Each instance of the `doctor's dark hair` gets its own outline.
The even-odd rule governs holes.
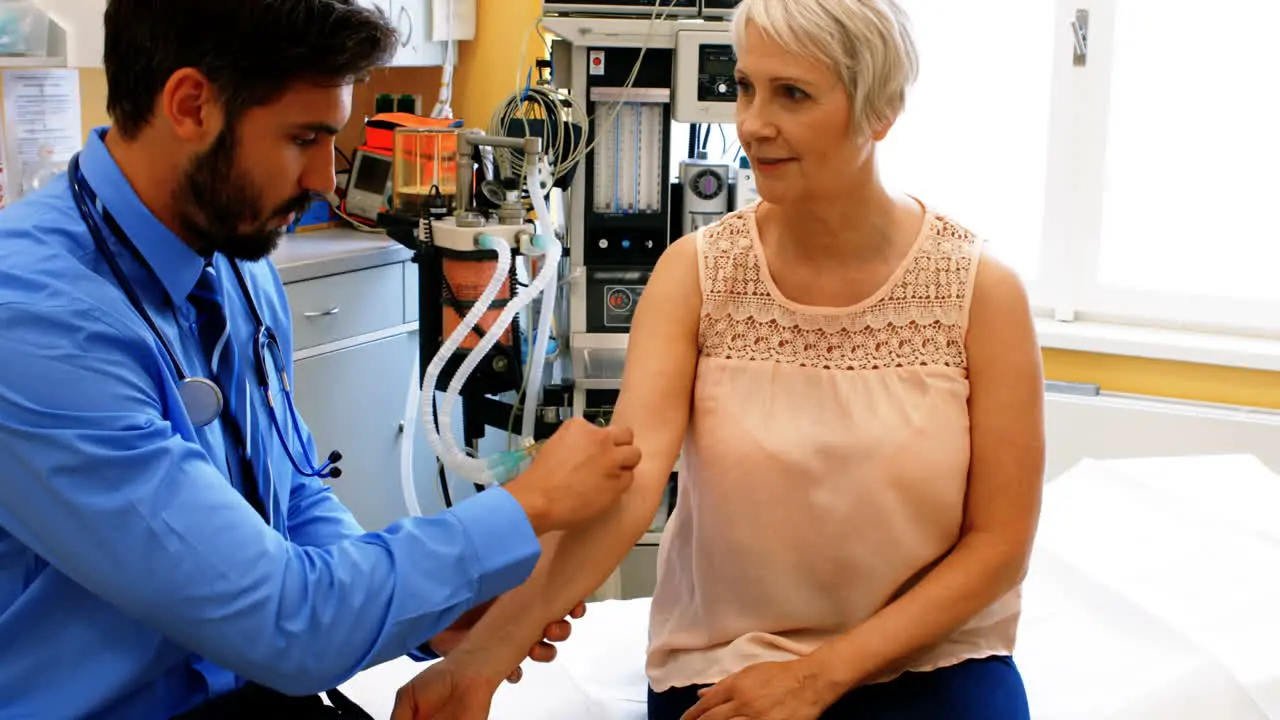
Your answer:
[[[151,121],[157,99],[171,76],[180,69],[193,68],[203,73],[217,90],[231,125],[246,110],[273,102],[299,82],[340,85],[356,81],[391,58],[398,44],[395,29],[380,9],[359,6],[356,0],[108,0],[104,16],[104,62],[108,91],[107,108],[115,129],[125,138],[135,138]]]

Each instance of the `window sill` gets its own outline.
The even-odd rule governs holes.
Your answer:
[[[1228,367],[1280,372],[1280,340],[1083,321],[1062,322],[1037,317],[1036,328],[1042,348],[1134,357]]]

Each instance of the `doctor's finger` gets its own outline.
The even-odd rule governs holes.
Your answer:
[[[614,460],[619,466],[625,470],[630,470],[638,466],[642,458],[642,454],[641,449],[633,445],[625,445],[614,448]]]
[[[391,720],[415,720],[416,714],[416,704],[414,701],[414,696],[411,684],[404,686],[397,691],[393,711],[392,710]]]
[[[610,426],[609,429],[614,444],[620,446],[630,446],[634,441],[634,433],[629,427]]]

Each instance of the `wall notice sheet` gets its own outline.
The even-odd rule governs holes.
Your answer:
[[[64,168],[70,159],[82,146],[82,118],[78,70],[72,69],[15,69],[4,71],[3,77],[7,194],[11,198],[33,189],[43,180],[50,167]]]
[[[5,142],[3,129],[0,127],[0,210],[8,205],[7,180],[6,173],[7,169],[5,157]]]

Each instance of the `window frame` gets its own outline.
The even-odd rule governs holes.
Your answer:
[[[1056,0],[1055,25],[1061,30],[1055,37],[1051,111],[1041,259],[1037,278],[1027,284],[1035,311],[1039,317],[1062,322],[1086,321],[1219,334],[1280,338],[1280,302],[1226,298],[1192,293],[1172,293],[1103,285],[1099,280],[1110,115],[1111,77],[1114,60],[1117,9],[1124,0]],[[1079,8],[1089,12],[1088,55],[1084,66],[1074,65],[1073,21]]]

